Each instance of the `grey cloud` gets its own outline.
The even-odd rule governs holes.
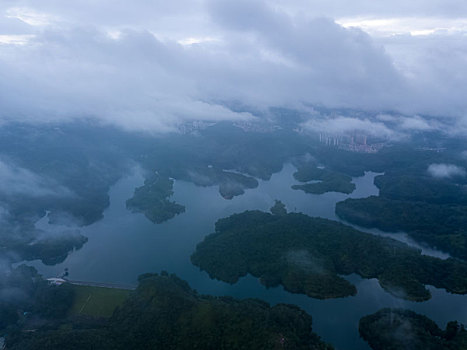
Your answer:
[[[381,47],[377,47],[368,35],[357,29],[345,29],[327,18],[317,18],[310,20],[291,17],[284,13],[274,11],[263,3],[256,1],[251,2],[243,0],[234,2],[224,0],[211,2],[211,13],[214,20],[222,27],[253,33],[257,35],[255,43],[269,48],[292,60],[316,74],[322,72],[322,75],[329,74],[331,67],[337,71],[331,76],[338,79],[341,75],[345,79],[353,76],[357,78],[359,74],[369,79],[371,74],[375,74],[379,82],[384,84],[384,74],[394,82],[394,72],[389,58]],[[347,70],[353,66],[353,71]]]
[[[40,14],[49,14],[53,20],[46,26],[25,26],[36,35],[26,46],[2,45],[0,53],[0,120],[44,121],[94,117],[105,123],[112,123],[131,129],[174,130],[178,123],[188,120],[231,120],[252,118],[247,114],[234,113],[218,102],[235,100],[260,108],[276,105],[301,108],[305,105],[316,104],[332,107],[348,107],[375,111],[395,110],[405,114],[438,114],[443,116],[437,124],[420,117],[402,120],[405,130],[449,127],[456,132],[467,132],[465,89],[466,52],[461,40],[452,36],[443,44],[443,36],[425,40],[404,37],[376,40],[361,30],[343,28],[331,19],[297,14],[294,10],[306,4],[299,1],[270,3],[263,1],[238,1],[152,2],[136,0],[130,5],[123,1],[71,1],[45,0],[39,3],[28,0],[0,3],[0,14],[13,6],[30,8]],[[362,1],[355,4],[342,4],[342,11],[350,14],[360,6],[363,12],[389,11],[389,6]],[[179,45],[176,40],[200,36],[213,39],[193,45]],[[308,6],[325,9],[334,5],[316,1]],[[430,1],[426,8],[437,9],[440,1]],[[327,16],[338,16],[329,8]],[[406,5],[408,14],[413,5]]]
[[[242,40],[244,47],[250,43],[250,48],[243,50],[251,60],[262,61],[271,69],[263,80],[265,86],[254,86],[258,89],[274,90],[271,95],[281,94],[282,99],[290,103],[306,102],[321,103],[330,106],[346,106],[372,108],[387,108],[400,98],[406,89],[403,81],[392,65],[391,61],[382,48],[376,45],[366,33],[356,29],[345,29],[328,19],[320,18],[310,20],[290,17],[285,13],[274,11],[263,3],[242,1],[237,2],[221,1],[210,1],[211,16],[221,29],[228,29],[224,36],[229,44]],[[248,73],[255,75],[254,70]],[[238,47],[233,45],[233,51]]]
[[[440,32],[432,35],[415,37],[406,35],[387,38],[381,41],[394,58],[395,64],[410,86],[410,100],[406,101],[404,108],[410,112],[457,117],[461,123],[467,111],[467,106],[465,102],[465,97],[467,82],[467,49],[465,45],[465,33],[454,33]]]
[[[16,18],[9,18],[4,16],[0,16],[0,35],[18,35],[31,34],[34,32],[31,26],[20,20]]]
[[[236,30],[256,30],[276,32],[278,35],[282,35],[282,30],[290,25],[288,18],[284,16],[279,12],[275,12],[262,1],[253,1],[241,0],[233,2],[225,0],[215,1],[208,1],[208,7],[211,15],[215,21],[226,27]]]
[[[318,16],[324,15],[333,17],[346,16],[382,16],[433,16],[458,17],[467,14],[467,4],[461,0],[416,0],[410,1],[396,0],[389,2],[366,0],[343,1],[339,0],[275,0],[270,2],[269,6],[293,13],[303,13]],[[123,22],[134,24],[137,20],[164,17],[160,15],[173,16],[182,13],[191,13],[200,17],[205,1],[201,0],[183,0],[171,1],[157,0],[153,1],[141,0],[133,0],[130,5],[125,0],[85,0],[64,2],[60,0],[40,0],[40,8],[72,17],[77,18],[81,21],[98,19],[107,23],[114,23],[119,24]],[[35,0],[3,0],[0,7],[23,6],[33,7],[38,6]],[[259,1],[250,0],[251,4]]]
[[[137,129],[147,128],[160,131],[170,130],[179,122],[188,119],[220,120],[225,119],[246,119],[250,115],[234,113],[224,107],[207,102],[197,95],[190,65],[183,48],[177,44],[164,44],[147,32],[126,31],[119,40],[112,40],[104,33],[95,29],[76,28],[66,32],[50,30],[38,35],[32,46],[11,48],[15,61],[4,61],[0,69],[0,75],[4,76],[0,84],[3,119],[14,119],[21,115],[33,122],[47,120],[76,118],[94,116],[106,122]]]
[[[276,5],[295,13],[303,13],[317,15],[325,15],[337,17],[348,16],[407,16],[429,16],[458,17],[467,14],[467,4],[461,0],[415,0],[411,1],[395,0],[390,2],[384,1],[360,0],[349,1],[335,0],[276,0]]]
[[[31,46],[9,48],[14,61],[4,59],[0,74],[4,76],[0,85],[3,109],[3,119],[22,115],[41,120],[46,119],[97,116],[106,122],[115,122],[126,127],[170,130],[177,122],[189,119],[246,119],[248,115],[238,115],[213,102],[219,100],[241,99],[253,104],[298,103],[303,101],[322,102],[332,104],[366,105],[369,100],[362,91],[349,95],[349,86],[357,85],[362,90],[373,91],[373,102],[378,104],[375,90],[381,90],[379,81],[366,82],[367,78],[390,67],[386,65],[380,71],[377,64],[368,68],[364,61],[359,60],[361,54],[360,49],[373,50],[364,34],[360,32],[354,35],[365,38],[352,49],[353,32],[346,30],[327,20],[317,20],[308,33],[311,48],[322,43],[323,54],[314,54],[311,49],[301,48],[299,39],[287,48],[287,36],[279,41],[271,40],[270,50],[279,49],[278,55],[293,54],[285,60],[296,60],[292,67],[264,56],[261,48],[255,48],[256,43],[240,43],[233,37],[227,46],[212,44],[186,47],[173,43],[163,43],[147,32],[125,31],[117,41],[98,30],[77,28],[66,32],[49,30],[37,36]],[[329,34],[349,43],[342,56],[338,44],[330,47],[317,35],[321,26],[327,26]],[[361,74],[355,74],[350,62],[358,63],[362,67]],[[329,62],[324,58],[330,55],[342,58]],[[290,32],[290,40],[296,34]]]
[[[207,30],[202,11],[203,0],[185,0],[169,1],[157,0],[153,1],[141,0],[134,0],[130,3],[124,0],[88,0],[63,2],[59,0],[44,0],[39,2],[32,0],[13,0],[0,3],[0,12],[11,8],[24,9],[30,9],[40,14],[50,14],[54,19],[53,26],[65,29],[69,29],[75,26],[92,27],[97,25],[104,29],[115,30],[129,29],[142,30],[148,30],[157,34],[162,37],[185,36],[187,30],[193,35],[206,34],[210,32]]]

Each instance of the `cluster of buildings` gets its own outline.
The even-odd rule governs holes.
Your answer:
[[[182,134],[192,134],[205,129],[215,124],[215,122],[208,122],[199,120],[195,120],[195,121],[184,122],[178,125],[178,131]]]
[[[324,133],[319,133],[319,142],[327,146],[348,151],[362,153],[376,153],[384,146],[384,142],[376,143],[369,143],[367,135],[355,132],[348,135],[336,135]]]

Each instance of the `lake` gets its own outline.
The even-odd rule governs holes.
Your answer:
[[[385,292],[375,279],[363,279],[356,275],[346,277],[358,287],[357,296],[337,299],[319,300],[287,292],[281,287],[267,289],[251,276],[244,277],[234,285],[210,279],[208,275],[191,264],[190,257],[196,246],[208,234],[212,233],[217,219],[250,209],[269,210],[275,199],[281,200],[289,211],[302,212],[309,215],[338,220],[334,212],[335,204],[350,195],[332,192],[321,195],[308,194],[289,188],[296,183],[293,177],[295,168],[287,163],[281,172],[274,174],[269,181],[259,181],[259,188],[248,190],[243,195],[227,201],[221,197],[217,187],[199,187],[185,181],[175,181],[173,200],[186,206],[186,212],[162,224],[153,224],[141,214],[133,214],[125,208],[125,201],[133,195],[134,188],[142,185],[144,180],[139,170],[135,169],[132,174],[120,180],[110,190],[110,205],[105,212],[102,220],[80,230],[89,240],[83,248],[70,254],[64,263],[49,267],[38,261],[28,262],[46,277],[54,277],[63,273],[65,268],[69,269],[69,279],[88,281],[135,285],[138,274],[165,271],[177,274],[201,294],[228,295],[240,298],[260,298],[272,304],[287,303],[298,305],[313,316],[313,330],[338,349],[370,349],[358,335],[358,322],[360,318],[384,307],[404,307],[426,315],[444,328],[448,321],[455,319],[467,325],[467,296],[454,295],[433,287],[429,287],[433,297],[428,302],[418,303],[398,299]],[[379,194],[373,183],[376,173],[366,172],[365,176],[353,179],[357,189],[349,197],[358,198]],[[392,236],[420,248],[426,254],[446,258],[447,254],[423,247],[410,240],[403,232]],[[61,226],[49,225],[45,216],[35,226],[45,230],[63,230]],[[361,229],[374,234],[391,235],[377,230]]]

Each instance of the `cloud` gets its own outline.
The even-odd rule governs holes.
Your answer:
[[[347,28],[350,27],[358,27],[376,38],[381,37],[390,37],[396,35],[409,35],[413,37],[425,37],[440,32],[445,32],[451,34],[466,32],[467,26],[465,19],[456,17],[452,18],[438,17],[420,17],[410,16],[408,17],[359,17],[339,18],[336,22]]]
[[[241,0],[236,2],[226,1],[210,1],[210,12],[214,21],[223,30],[227,30],[223,37],[230,43],[236,43],[238,39],[248,42],[242,44],[242,51],[246,57],[257,61],[263,59],[265,65],[271,68],[267,75],[270,83],[258,88],[266,89],[277,101],[277,91],[282,97],[282,102],[303,102],[319,103],[329,106],[340,106],[388,108],[392,105],[392,99],[396,99],[405,90],[403,81],[399,77],[383,48],[375,44],[367,34],[357,29],[345,29],[328,18],[303,19],[291,17],[284,13],[275,11],[262,2]],[[234,45],[231,51],[233,55],[238,46]],[[271,63],[277,63],[273,68]],[[238,38],[240,32],[242,37]]]
[[[7,18],[17,19],[24,23],[25,23],[31,26],[45,26],[50,24],[56,20],[52,16],[45,13],[41,13],[28,8],[15,7],[7,8],[6,15]]]
[[[415,116],[411,117],[401,117],[400,120],[401,123],[400,126],[402,129],[411,130],[416,130],[425,131],[434,129],[434,127],[426,120],[425,120],[419,116]]]
[[[235,113],[224,106],[222,101],[238,101],[261,109],[277,105],[299,108],[313,104],[335,107],[345,107],[375,111],[394,110],[407,115],[441,115],[438,124],[426,121],[425,116],[403,121],[405,130],[424,130],[440,128],[445,122],[453,132],[467,132],[465,92],[467,84],[467,57],[460,20],[454,17],[467,14],[466,5],[458,1],[441,2],[432,0],[420,7],[402,2],[396,7],[363,0],[347,5],[315,0],[312,7],[308,2],[295,0],[285,2],[206,0],[169,2],[136,0],[132,2],[104,0],[63,2],[56,0],[20,0],[1,2],[0,8],[0,119],[39,122],[91,117],[126,128],[159,131],[173,131],[178,124],[188,120],[235,120],[252,118],[247,114]],[[409,34],[382,37],[368,35],[362,28],[344,27],[335,21],[342,17],[351,18],[358,15],[369,17],[413,17],[425,23],[435,16],[438,24],[434,33],[415,37]],[[457,30],[439,31],[440,17],[449,18]]]
[[[3,119],[25,118],[40,121],[95,116],[106,122],[111,122],[134,128],[149,128],[163,131],[172,129],[178,122],[196,119],[215,120],[248,118],[249,115],[234,113],[214,101],[240,100],[249,104],[265,106],[287,104],[298,106],[303,102],[323,103],[328,105],[381,106],[390,90],[398,95],[400,85],[388,59],[380,48],[374,46],[368,36],[360,31],[344,29],[326,18],[301,23],[298,27],[284,14],[274,14],[265,6],[257,7],[253,22],[240,25],[255,32],[246,42],[235,32],[226,32],[223,40],[188,46],[182,46],[171,41],[163,42],[147,31],[124,30],[114,39],[98,28],[73,27],[70,31],[52,27],[36,35],[28,46],[13,46],[6,49],[0,72],[2,78],[0,86]],[[222,20],[232,9],[217,6],[211,15]],[[240,18],[247,9],[239,6],[237,13]],[[275,28],[282,34],[276,38],[270,31]],[[233,18],[232,27],[238,19]],[[263,17],[262,24],[256,22]]]
[[[444,178],[461,177],[465,177],[466,173],[465,169],[452,164],[431,164],[428,168],[428,173],[432,176],[436,178]]]
[[[25,119],[32,122],[63,120],[86,117],[96,117],[107,123],[114,123],[132,129],[148,129],[162,131],[171,130],[180,122],[187,120],[215,120],[232,119],[241,120],[252,117],[245,113],[235,113],[220,105],[205,100],[203,96],[199,96],[196,86],[199,82],[194,79],[193,72],[196,68],[191,64],[189,55],[182,46],[174,43],[164,44],[148,32],[125,31],[116,41],[101,31],[94,29],[75,28],[69,31],[48,31],[36,36],[30,45],[10,48],[12,60],[4,60],[0,68],[1,114],[4,120]]]
[[[13,35],[30,34],[33,32],[31,26],[17,18],[10,17],[7,15],[3,15],[5,16],[0,16],[0,33],[3,35]]]
[[[26,169],[5,162],[0,159],[0,195],[13,196],[19,195],[29,197],[40,197],[49,196],[56,197],[73,196],[72,192],[68,189],[59,185],[54,181],[50,179],[42,177]],[[0,219],[4,219],[6,213],[4,209],[0,206]]]
[[[334,17],[353,17],[357,16],[374,17],[429,17],[458,18],[467,14],[467,4],[461,0],[416,0],[408,2],[401,0],[395,0],[390,2],[366,0],[345,1],[339,0],[315,0],[311,1],[303,0],[276,0],[275,5],[285,9],[292,13],[303,13],[311,15],[326,15]]]
[[[401,137],[397,132],[387,127],[384,123],[370,120],[371,119],[361,119],[354,117],[337,116],[337,117],[314,119],[303,124],[303,127],[308,130],[339,135],[344,135],[355,131],[364,133],[373,136],[386,139],[397,139]]]

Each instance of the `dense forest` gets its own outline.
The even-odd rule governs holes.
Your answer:
[[[380,189],[380,196],[387,199],[429,203],[441,205],[445,204],[450,205],[467,205],[467,189],[464,185],[464,180],[462,177],[446,178],[434,178],[423,172],[417,175],[411,175],[389,172],[389,173],[375,177],[375,185]]]
[[[282,216],[287,214],[287,210],[285,204],[281,201],[276,199],[275,202],[275,203],[270,209],[271,213],[274,215]]]
[[[408,148],[405,154],[401,153],[392,163],[387,163],[384,168],[385,174],[375,177],[374,183],[379,189],[379,196],[359,199],[348,199],[336,205],[336,214],[341,218],[349,222],[365,227],[372,227],[387,231],[405,231],[415,240],[424,242],[434,247],[445,251],[458,258],[467,259],[467,181],[465,177],[460,175],[444,176],[434,176],[428,172],[432,164],[454,164],[465,165],[465,160],[448,151],[440,152],[429,152],[419,151]],[[387,154],[391,149],[383,149],[378,156]],[[406,163],[407,158],[412,161]]]
[[[355,184],[351,183],[352,179],[350,176],[324,168],[319,168],[314,163],[308,162],[310,163],[300,164],[297,171],[293,174],[295,179],[301,182],[308,182],[313,181],[312,183],[308,183],[297,185],[293,185],[291,189],[302,190],[307,193],[320,194],[333,191],[348,194],[352,193],[355,189]]]
[[[55,286],[50,284],[40,276],[34,268],[25,265],[21,265],[11,270],[1,272],[0,281],[0,288],[2,292],[0,300],[0,334],[16,334],[20,328],[26,329],[30,326],[44,324],[49,320],[54,320],[64,318],[73,301],[73,290],[70,285]]]
[[[396,200],[372,196],[367,198],[357,199],[347,199],[336,204],[336,214],[341,218],[347,221],[363,227],[374,227],[386,231],[405,231],[416,240],[425,242],[432,246],[448,252],[455,257],[467,259],[467,205],[433,204],[422,202]]]
[[[337,222],[320,218],[314,218],[301,214],[274,215],[258,211],[247,211],[216,221],[216,232],[208,236],[197,247],[191,259],[193,263],[208,272],[210,276],[233,284],[249,273],[258,278],[266,286],[283,285],[286,290],[295,293],[302,293],[315,298],[328,298],[343,297],[356,294],[356,287],[341,276],[356,273],[365,278],[377,278],[384,289],[398,297],[419,301],[430,299],[430,293],[423,285],[432,285],[456,293],[467,293],[467,263],[452,259],[443,260],[423,255],[417,250],[395,240],[361,232]]]
[[[418,0],[414,1],[342,0],[0,0],[0,350],[335,350],[467,350],[467,193],[467,0]]]
[[[412,237],[432,244],[462,258],[466,256],[465,178],[435,179],[426,174],[428,166],[436,162],[466,163],[448,152],[440,153],[418,149],[416,144],[388,145],[376,154],[354,153],[320,145],[312,136],[295,132],[286,127],[246,130],[228,123],[219,123],[166,136],[129,133],[117,129],[84,123],[53,124],[34,127],[13,123],[0,127],[1,165],[17,176],[26,178],[34,186],[2,190],[0,194],[0,253],[7,262],[41,259],[46,265],[63,262],[70,252],[81,248],[88,239],[74,229],[51,235],[35,226],[40,217],[57,224],[89,225],[101,219],[109,203],[108,189],[138,163],[146,179],[127,202],[128,210],[142,212],[153,222],[163,222],[184,211],[183,205],[172,201],[173,179],[191,182],[199,186],[218,186],[220,196],[230,199],[258,186],[259,180],[267,180],[288,161],[298,166],[294,178],[302,183],[294,188],[313,193],[332,191],[353,192],[352,176],[360,176],[369,170],[385,173],[374,180],[380,191],[380,197],[339,203],[337,210],[350,203],[364,203],[360,211],[375,226],[407,230]],[[191,260],[215,277],[231,283],[250,272],[268,286],[283,285],[287,290],[319,298],[341,297],[356,294],[356,287],[341,276],[356,273],[365,278],[377,278],[382,287],[398,297],[419,301],[429,299],[431,295],[424,285],[432,285],[456,293],[466,293],[466,268],[463,262],[451,259],[445,261],[425,256],[393,240],[367,235],[335,222],[287,213],[284,204],[278,200],[272,210],[275,216],[254,211],[218,221],[215,233],[199,245]],[[114,349],[117,325],[108,320],[70,320],[64,314],[73,292],[65,286],[58,288],[45,284],[31,271],[34,288],[28,289],[28,282],[12,288],[26,289],[26,299],[1,303],[2,326],[9,335],[9,348],[20,349],[60,346],[66,342],[69,348],[92,348],[95,344]],[[21,331],[29,325],[40,328],[35,334],[25,334]],[[57,295],[50,298],[40,295]],[[6,284],[1,290],[9,290]]]
[[[372,349],[377,350],[398,350],[402,349],[439,350],[463,350],[467,349],[467,332],[464,327],[454,320],[448,323],[445,330],[441,330],[434,322],[425,316],[421,315],[409,310],[399,309],[393,309],[385,308],[371,315],[366,316],[361,319],[359,325],[359,331],[362,338],[368,342]]]
[[[152,135],[144,133],[131,133],[115,128],[96,124],[90,121],[83,122],[55,123],[33,126],[27,124],[7,123],[0,128],[1,165],[18,178],[33,184],[29,187],[9,188],[0,192],[0,202],[4,210],[1,219],[2,247],[15,246],[15,255],[9,253],[8,260],[17,255],[18,260],[43,258],[51,262],[60,261],[73,249],[78,249],[81,245],[75,237],[72,244],[56,244],[63,249],[52,258],[41,254],[39,249],[33,254],[20,251],[36,243],[39,235],[34,228],[35,221],[49,213],[47,218],[51,223],[88,225],[100,220],[109,204],[108,190],[120,178],[129,172],[136,164],[140,165],[150,185],[144,185],[138,190],[137,203],[145,202],[143,210],[130,205],[130,209],[146,212],[155,222],[167,219],[180,212],[183,205],[155,198],[150,204],[147,196],[156,170],[162,179],[172,178],[191,182],[200,186],[218,186],[220,194],[227,199],[240,195],[247,189],[256,187],[259,179],[268,180],[272,174],[280,171],[285,162],[292,161],[298,168],[297,180],[320,178],[319,183],[306,183],[296,186],[313,193],[332,191],[352,192],[354,186],[350,181],[350,176],[362,176],[366,170],[396,174],[415,175],[417,180],[433,162],[450,162],[462,165],[465,161],[454,155],[461,145],[452,144],[452,151],[440,153],[418,149],[418,141],[399,145],[387,145],[376,154],[356,153],[323,146],[313,134],[296,133],[295,129],[304,119],[299,113],[284,109],[270,109],[268,117],[271,123],[260,123],[244,128],[226,122],[212,123],[196,127],[187,125],[178,132],[167,135]],[[455,187],[447,185],[437,191],[449,193],[438,198],[455,196]],[[308,162],[294,162],[305,155],[309,158]],[[310,177],[308,171],[319,174]],[[455,242],[461,238],[451,237]],[[315,168],[322,164],[324,169]]]
[[[126,207],[134,212],[142,212],[150,220],[155,223],[162,223],[185,211],[185,207],[168,199],[173,195],[173,180],[156,174],[145,180],[144,185],[135,189],[134,196],[126,201]]]
[[[74,235],[53,243],[56,235],[34,248],[46,234],[35,229],[35,223],[46,215],[50,223],[79,226],[92,224],[102,219],[104,210],[109,206],[109,189],[119,179],[130,172],[139,164],[148,182],[137,190],[134,197],[129,203],[129,209],[142,211],[154,222],[166,221],[182,210],[183,203],[174,203],[167,198],[171,191],[171,185],[167,183],[158,187],[154,182],[153,175],[156,171],[165,182],[170,182],[169,178],[188,181],[200,186],[218,186],[220,193],[226,200],[242,194],[245,189],[258,187],[257,178],[268,179],[275,172],[280,171],[287,158],[306,152],[310,147],[309,137],[296,135],[292,131],[247,132],[229,123],[222,123],[165,135],[155,135],[127,131],[86,121],[84,122],[56,123],[37,125],[10,123],[0,126],[0,168],[10,176],[13,185],[1,187],[0,196],[0,245],[4,251],[4,258],[14,261],[41,259],[50,263],[63,261],[69,252],[82,246],[86,241],[86,237]],[[46,249],[45,245],[54,247]]]
[[[312,330],[312,320],[310,316],[295,306],[282,304],[272,307],[262,301],[250,299],[240,301],[229,297],[215,297],[200,295],[189,287],[187,283],[174,275],[163,274],[145,274],[139,277],[139,286],[114,313],[109,319],[75,318],[66,318],[43,324],[33,332],[27,332],[22,328],[10,329],[7,338],[7,349],[18,350],[46,349],[50,350],[73,349],[87,350],[96,349],[165,349],[301,349],[332,350],[331,346],[324,343]]]

